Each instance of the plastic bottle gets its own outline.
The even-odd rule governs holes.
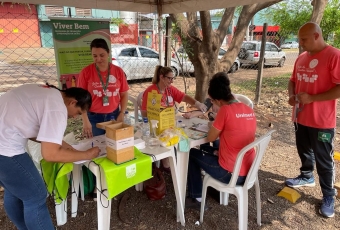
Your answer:
[[[148,118],[146,117],[143,118],[142,131],[142,138],[145,142],[145,143],[147,146],[150,138],[150,125],[148,121]]]
[[[131,125],[131,119],[128,111],[125,111],[124,116],[124,123],[130,125]]]

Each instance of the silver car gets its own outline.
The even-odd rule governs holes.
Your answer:
[[[182,47],[180,47],[176,52],[179,60],[181,64],[182,62],[183,64],[183,72],[181,69],[181,72],[188,73],[193,73],[194,71],[194,67],[192,63],[189,59],[187,54],[184,48]],[[228,72],[234,73],[235,72],[239,69],[240,65],[238,58],[236,58],[233,64]],[[221,48],[220,49],[218,56],[218,59],[220,59],[225,55],[227,51],[225,49]],[[174,56],[172,57],[177,58],[176,56]]]
[[[151,78],[154,76],[155,67],[159,64],[159,53],[156,51],[148,47],[138,45],[122,44],[112,44],[111,47],[112,59],[112,63],[122,68],[127,76],[127,80],[131,80]],[[178,64],[175,60],[171,60],[171,67],[173,70],[174,76],[178,76],[179,70],[180,69]]]
[[[259,41],[245,41],[242,45],[240,51],[238,55],[241,65],[245,64],[256,65],[258,64],[260,56],[261,42]],[[275,65],[281,67],[283,67],[286,59],[286,54],[282,50],[282,49],[277,47],[274,43],[270,42],[266,42],[265,48],[264,61],[264,65]]]
[[[281,45],[281,48],[284,49],[288,49],[299,48],[299,43],[295,41],[290,41],[292,42],[287,42]]]

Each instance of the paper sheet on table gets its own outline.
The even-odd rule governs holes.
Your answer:
[[[196,130],[203,132],[208,133],[209,129],[209,128],[207,124],[199,124],[195,127],[195,131]]]
[[[92,144],[93,142],[93,147],[99,147],[100,151],[99,156],[97,157],[105,156],[106,154],[106,148],[105,135],[104,137],[98,136],[99,137],[94,137],[90,139],[87,139],[83,141],[76,144],[72,145],[73,148],[80,151],[85,151],[91,148],[92,148]],[[82,161],[73,162],[76,164],[80,164],[86,162],[86,160],[82,160]]]

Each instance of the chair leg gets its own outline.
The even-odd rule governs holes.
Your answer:
[[[202,194],[201,206],[200,213],[200,223],[203,223],[203,220],[204,210],[206,198],[207,188],[207,184],[208,180],[210,177],[210,175],[206,174],[204,177],[203,183]]]
[[[257,223],[260,227],[261,225],[261,205],[260,188],[258,178],[257,178],[255,182],[255,186],[256,200],[257,217]]]
[[[237,195],[238,201],[238,212],[239,226],[239,230],[247,230],[248,220],[248,192],[246,191],[242,191],[242,193]]]
[[[220,205],[226,205],[224,206],[228,205],[229,193],[225,192],[220,192]]]

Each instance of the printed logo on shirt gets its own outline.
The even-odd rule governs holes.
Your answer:
[[[247,113],[243,113],[241,114],[236,114],[236,118],[254,118],[255,116],[255,114],[253,113],[245,114]]]
[[[304,66],[297,66],[297,80],[299,81],[303,81],[307,83],[313,83],[318,79],[318,75],[315,70],[315,68],[318,64],[318,60],[316,59],[314,59],[310,61],[309,66],[308,68]]]
[[[331,134],[329,133],[322,132],[318,132],[318,140],[322,142],[330,142],[331,138]]]
[[[113,84],[117,82],[117,80],[115,76],[111,75],[109,75],[109,83],[113,83]]]

